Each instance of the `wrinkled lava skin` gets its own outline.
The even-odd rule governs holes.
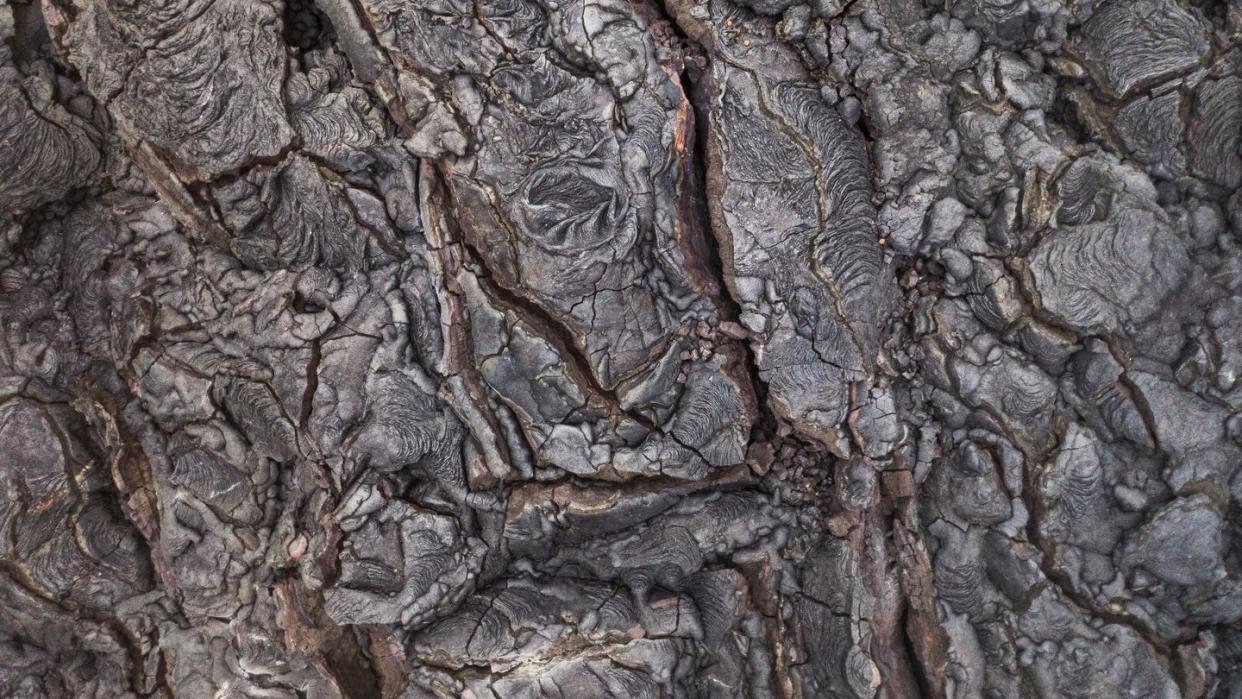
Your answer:
[[[0,695],[19,697],[470,697],[816,697],[875,698],[1242,697],[1242,1],[1209,0],[0,0]]]

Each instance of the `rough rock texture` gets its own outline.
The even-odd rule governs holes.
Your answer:
[[[858,697],[1242,697],[1242,1],[1213,0],[0,0],[0,695],[22,697]]]

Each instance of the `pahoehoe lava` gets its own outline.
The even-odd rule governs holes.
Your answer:
[[[0,695],[18,697],[560,698],[983,698],[1142,697],[1242,699],[1242,0],[0,0]]]

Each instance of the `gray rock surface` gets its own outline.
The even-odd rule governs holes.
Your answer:
[[[1183,0],[0,0],[0,695],[19,697],[857,697],[1242,697],[1242,3]]]

